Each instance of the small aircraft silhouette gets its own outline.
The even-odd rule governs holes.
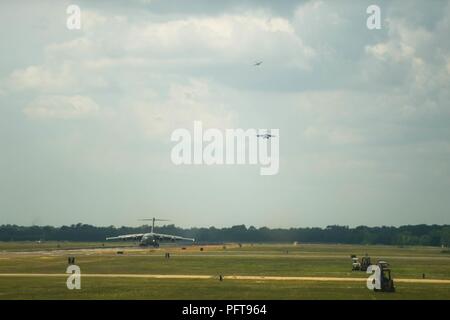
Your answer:
[[[259,66],[264,62],[262,61],[257,61],[259,62],[255,62],[254,66]]]
[[[257,137],[265,139],[269,139],[273,137],[277,137],[276,136],[269,133],[265,133],[263,134],[257,134]]]

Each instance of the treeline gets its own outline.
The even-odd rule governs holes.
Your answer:
[[[261,242],[284,242],[315,243],[371,244],[400,245],[450,246],[450,225],[412,225],[397,227],[374,227],[360,226],[353,228],[335,225],[324,228],[298,228],[282,229],[256,228],[252,226],[239,225],[228,228],[197,228],[183,229],[171,224],[155,228],[155,232],[177,235],[194,238],[199,242],[211,242],[215,243],[230,242],[256,243]],[[49,226],[28,226],[6,225],[0,226],[0,241],[105,241],[106,237],[116,236],[121,234],[149,232],[150,228],[147,224],[139,227],[98,227],[81,223],[74,225],[57,227]]]

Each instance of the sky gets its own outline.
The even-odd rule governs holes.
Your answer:
[[[450,224],[450,0],[290,1],[133,0],[127,1],[24,1],[0,2],[0,224],[53,225],[84,223],[99,225],[140,225],[139,218],[160,217],[182,227],[246,225],[276,227],[322,227],[335,224],[354,226],[363,225]],[[169,139],[176,128],[192,129],[195,120],[202,121],[204,127],[221,129],[234,128],[279,129],[280,166],[278,175],[261,176],[256,165],[173,165],[170,155],[175,143]],[[377,4],[381,10],[381,30],[369,30],[366,25],[368,5]],[[77,4],[81,10],[81,30],[67,29],[67,6]]]

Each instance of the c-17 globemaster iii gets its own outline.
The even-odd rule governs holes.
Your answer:
[[[112,237],[107,237],[106,240],[125,240],[139,241],[139,246],[149,246],[151,245],[155,247],[159,247],[159,243],[163,241],[168,241],[172,242],[179,241],[190,241],[194,242],[196,240],[192,238],[186,238],[179,236],[166,234],[156,233],[154,231],[154,227],[155,221],[166,221],[168,220],[160,219],[153,218],[151,219],[141,219],[144,221],[152,220],[151,232],[147,233],[129,234]]]

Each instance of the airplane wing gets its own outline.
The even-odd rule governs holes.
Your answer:
[[[178,241],[190,241],[194,242],[196,240],[192,238],[186,238],[178,236],[165,234],[154,233],[153,236],[155,238],[159,240],[163,240]]]
[[[106,240],[141,240],[144,234],[142,233],[140,234],[133,234],[121,235],[114,237],[107,237]]]

